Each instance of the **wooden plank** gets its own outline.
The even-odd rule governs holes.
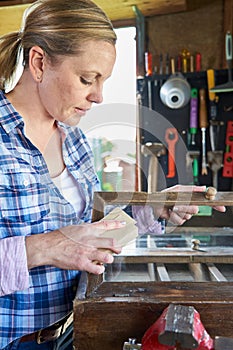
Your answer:
[[[224,281],[227,282],[227,279],[226,278],[213,263],[208,263],[206,264],[209,271],[211,277],[213,281],[224,282]]]
[[[155,272],[154,265],[153,263],[149,263],[147,264],[148,272],[149,276],[151,281],[155,281],[156,280],[155,276]]]
[[[205,248],[205,252],[190,250],[186,248],[158,248],[154,249],[150,248],[139,248],[123,249],[122,253],[114,256],[115,262],[134,263],[194,263],[226,263],[233,264],[233,251],[232,247],[212,247],[210,248]]]
[[[166,268],[164,264],[162,263],[156,263],[156,269],[158,276],[159,281],[167,282],[171,280],[168,273]]]
[[[166,276],[166,272],[162,264],[189,264],[189,268],[192,273],[193,277],[196,282],[205,281],[209,280],[206,273],[200,268],[201,264],[212,264],[216,263],[221,264],[233,264],[232,248],[223,248],[222,251],[218,248],[211,248],[211,252],[205,256],[206,253],[196,251],[187,253],[186,248],[173,249],[175,248],[153,250],[148,252],[148,249],[138,248],[134,250],[131,250],[125,255],[120,254],[114,258],[116,263],[131,264],[147,264],[147,266],[151,266],[155,264],[161,266],[157,271],[161,281],[171,280],[170,275]],[[98,275],[88,274],[88,279],[86,289],[86,296],[88,297],[94,293],[104,281],[103,275]],[[211,268],[210,271],[211,275],[218,279],[218,281],[227,281],[227,279],[217,274],[216,269]],[[153,269],[153,275],[150,274],[150,270],[148,269],[149,276],[151,281],[156,280]]]
[[[195,205],[200,206],[204,205],[213,207],[216,206],[233,206],[233,192],[218,192],[213,200],[207,199],[205,197],[205,193],[193,192],[157,192],[153,193],[139,192],[95,192],[94,197],[94,207],[93,220],[99,217],[98,212],[103,212],[103,207],[108,204],[115,205],[150,205],[160,207],[164,206],[167,207],[172,207],[175,205]]]
[[[188,303],[196,302],[201,299],[204,302],[213,301],[217,304],[223,301],[230,304],[233,303],[233,282],[218,282],[210,281],[205,283],[201,282],[177,282],[173,281],[169,282],[156,282],[150,281],[148,282],[143,281],[139,282],[103,282],[91,297],[86,299],[86,302],[93,300],[95,303],[99,300],[112,301],[118,302],[118,300],[130,301],[132,299],[139,301],[144,298],[146,302],[151,301],[158,301],[163,300],[168,303],[173,302],[179,302],[183,296],[183,302]]]
[[[150,277],[151,282],[156,280],[155,275],[155,270],[154,263],[148,263],[147,265],[148,269],[148,273]],[[150,248],[156,248],[155,242],[151,237],[149,234],[147,237],[147,247]]]
[[[210,280],[207,277],[206,271],[204,269],[203,264],[199,263],[190,263],[189,266],[190,272],[191,272],[193,276],[195,281],[198,282],[205,282]]]
[[[153,16],[158,14],[171,13],[178,12],[186,10],[186,0],[176,0],[168,3],[167,0],[133,0],[135,1],[127,0],[110,1],[108,0],[96,0],[95,2],[104,9],[107,14],[113,21],[121,19],[125,19],[134,18],[134,13],[132,9],[132,5],[137,6],[144,16]]]
[[[0,0],[0,7],[9,6],[19,5],[24,4],[29,4],[34,2],[37,0]]]
[[[182,11],[186,11],[187,7],[186,0],[173,0],[171,3],[166,0],[133,0],[135,1],[127,0],[119,0],[115,1],[103,0],[95,0],[95,3],[101,7],[106,13],[112,21],[116,21],[120,20],[131,19],[135,17],[132,7],[134,5],[138,7],[143,14],[143,16],[152,16],[160,14],[173,13],[181,12]],[[30,3],[35,2],[32,0],[10,0],[6,1],[0,1],[0,7],[11,6]]]

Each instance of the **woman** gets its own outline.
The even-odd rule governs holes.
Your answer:
[[[0,321],[2,330],[0,336],[0,349],[56,349],[56,340],[72,309],[72,304],[81,269],[96,274],[104,273],[104,263],[112,263],[113,259],[111,254],[104,252],[100,247],[118,254],[121,250],[113,239],[101,239],[100,234],[106,230],[121,227],[125,223],[113,222],[106,222],[90,224],[93,192],[99,189],[99,182],[94,171],[92,155],[87,140],[77,125],[94,103],[102,103],[102,84],[110,77],[115,61],[115,45],[116,37],[110,22],[102,10],[89,0],[38,0],[26,11],[20,31],[6,35],[0,39],[0,120],[1,124],[0,179],[0,222],[1,274]],[[175,222],[182,223],[197,211],[197,207],[185,207],[173,213],[164,213],[164,217],[172,214]]]

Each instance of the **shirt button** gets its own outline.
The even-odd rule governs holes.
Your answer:
[[[29,185],[29,181],[28,180],[24,180],[23,183],[23,184],[25,187]]]

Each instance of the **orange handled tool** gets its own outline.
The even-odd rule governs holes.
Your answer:
[[[204,89],[200,89],[199,92],[200,101],[199,118],[199,122],[200,128],[205,128],[205,130],[208,126],[207,106],[206,103],[206,90]]]
[[[176,170],[175,169],[175,146],[178,140],[178,133],[176,129],[177,128],[167,128],[166,131],[165,136],[165,140],[168,146],[168,173],[166,177],[168,178],[172,178],[175,177]]]

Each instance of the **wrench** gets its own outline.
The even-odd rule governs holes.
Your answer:
[[[168,173],[166,177],[168,178],[172,178],[175,177],[175,171],[176,173],[175,166],[175,146],[178,140],[178,133],[176,129],[177,128],[167,128],[165,134],[165,140],[168,146]]]

